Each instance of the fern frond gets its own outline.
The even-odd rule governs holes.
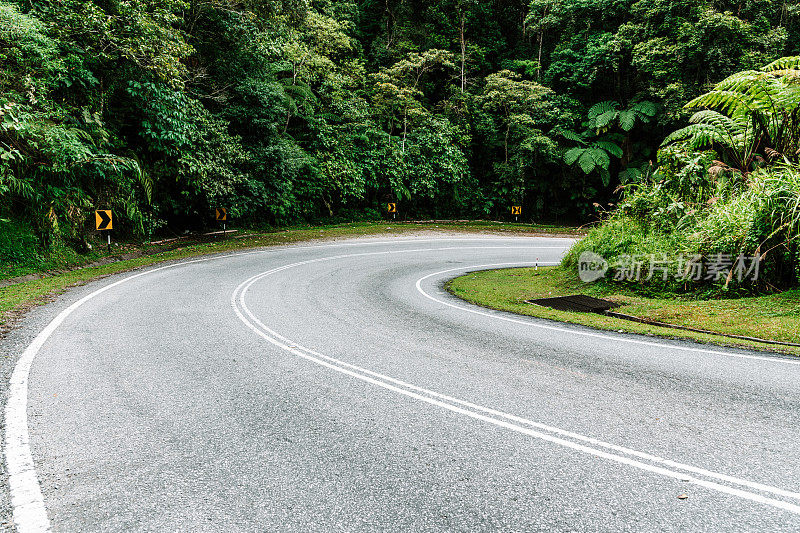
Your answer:
[[[713,110],[701,110],[696,113],[690,118],[690,122],[697,124],[706,124],[718,129],[720,133],[732,137],[742,134],[746,126],[746,120],[743,116],[735,119]]]
[[[745,114],[752,111],[749,100],[740,93],[734,91],[716,90],[716,89],[692,100],[684,106],[686,109],[701,108],[717,109],[732,114]]]
[[[585,146],[586,142],[584,138],[580,135],[571,131],[563,130],[559,130],[558,132],[563,137],[568,140],[572,141],[577,142]]]
[[[595,118],[595,125],[598,129],[607,127],[611,123],[617,118],[620,113],[615,110],[612,110],[604,112]]]
[[[587,151],[591,156],[596,166],[606,170],[610,167],[611,160],[609,155],[607,151],[601,148],[597,147],[593,147]]]
[[[730,138],[717,128],[708,124],[693,124],[674,132],[667,137],[662,144],[663,147],[678,142],[689,141],[691,149],[701,149],[711,146],[716,143],[722,144],[727,146],[731,144]]]
[[[600,173],[601,179],[602,182],[604,187],[608,187],[611,181],[611,177],[610,172],[606,169],[601,169]]]
[[[591,149],[585,149],[577,162],[585,174],[590,174],[594,171],[597,166],[597,163]]]
[[[784,57],[770,63],[761,69],[764,72],[770,72],[786,70],[795,70],[800,69],[800,56],[791,56],[787,57]]]
[[[569,166],[573,165],[582,155],[586,150],[585,148],[573,148],[565,153],[564,158],[565,163]]]
[[[627,111],[623,111],[619,113],[619,120],[620,126],[623,130],[627,132],[632,130],[635,125],[637,114],[634,110],[629,110]]]
[[[630,167],[620,172],[618,176],[621,183],[629,183],[637,180],[643,176],[643,172],[641,170],[634,167]]]
[[[630,110],[642,115],[652,118],[656,115],[657,111],[656,105],[649,101],[643,101],[632,105],[630,108]]]
[[[588,116],[590,120],[596,118],[601,115],[610,111],[615,111],[619,108],[619,103],[615,101],[604,101],[596,104],[591,107],[588,112]]]
[[[599,141],[595,143],[594,147],[596,147],[606,151],[615,157],[620,158],[623,156],[623,151],[621,147],[614,143],[606,141]]]

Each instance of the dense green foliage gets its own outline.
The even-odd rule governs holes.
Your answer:
[[[719,291],[724,290],[772,290],[798,286],[800,278],[800,57],[786,57],[759,69],[734,74],[716,85],[711,91],[692,100],[686,107],[697,111],[691,119],[692,124],[668,136],[660,153],[658,170],[650,177],[625,186],[624,200],[610,218],[570,252],[566,265],[576,266],[580,252],[591,250],[611,259],[631,255],[674,258],[680,254],[707,262],[722,258],[733,259],[720,274],[687,283],[676,279],[685,263],[671,263],[668,281],[661,279],[642,280],[648,289]],[[742,256],[760,259],[759,279],[739,279],[735,258]]]
[[[800,51],[800,5],[796,1],[658,0],[165,0],[0,0],[0,219],[14,219],[34,229],[40,244],[81,239],[90,228],[91,209],[114,208],[117,229],[132,236],[207,226],[215,206],[227,206],[242,224],[269,224],[378,217],[385,201],[398,201],[403,216],[506,217],[511,204],[522,204],[526,218],[587,220],[595,203],[609,200],[617,186],[647,177],[660,141],[690,118],[682,103],[700,95],[708,84]],[[770,147],[783,155],[797,137]],[[753,164],[746,158],[725,163],[737,169]],[[706,115],[694,118],[698,129],[714,122]],[[774,125],[764,124],[761,135],[775,135]],[[11,232],[9,223],[0,221],[0,231]]]

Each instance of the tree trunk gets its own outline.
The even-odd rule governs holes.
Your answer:
[[[541,82],[542,64],[543,42],[544,34],[544,30],[539,33],[538,61],[537,80]]]
[[[461,60],[461,93],[463,94],[465,91],[466,80],[465,79],[466,45],[465,36],[465,16],[462,8],[461,14],[460,27]]]
[[[405,151],[407,134],[407,117],[408,116],[404,117],[404,124],[402,142],[401,152],[404,156],[405,155]]]
[[[510,122],[506,129],[505,140],[505,164],[508,164],[509,158],[509,146],[510,126]]]

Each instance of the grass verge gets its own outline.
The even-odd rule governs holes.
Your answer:
[[[552,297],[580,294],[613,300],[622,306],[614,311],[642,318],[721,333],[746,336],[785,342],[800,343],[800,291],[788,291],[778,294],[757,297],[722,300],[662,299],[642,297],[624,289],[608,284],[583,284],[575,274],[560,267],[547,267],[538,269],[526,268],[494,270],[471,273],[452,280],[446,284],[446,289],[456,296],[474,304],[493,309],[602,329],[671,338],[688,339],[704,343],[800,355],[800,348],[780,346],[653,326],[590,313],[563,312],[525,303],[529,299]]]
[[[520,224],[503,224],[488,222],[454,222],[408,223],[383,222],[379,223],[356,223],[331,226],[299,227],[263,232],[254,232],[209,242],[191,243],[166,251],[160,251],[151,245],[138,247],[139,252],[146,255],[124,260],[105,259],[112,262],[83,268],[75,268],[80,263],[73,258],[72,263],[57,265],[61,268],[74,268],[54,275],[41,275],[53,267],[50,261],[43,262],[39,277],[0,287],[0,336],[31,308],[49,301],[67,289],[110,275],[128,271],[162,262],[185,259],[204,255],[303,242],[325,241],[364,236],[397,235],[411,235],[424,232],[452,232],[470,234],[534,235],[541,234],[580,235],[576,229],[556,226],[535,226]],[[0,270],[0,280],[5,279],[21,271],[6,264],[7,268]],[[124,247],[124,251],[129,254],[138,248],[129,244]],[[84,257],[86,263],[98,259],[96,253]],[[36,274],[29,268],[25,273]]]

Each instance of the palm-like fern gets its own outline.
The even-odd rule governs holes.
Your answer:
[[[781,159],[787,162],[796,162],[800,153],[800,56],[783,58],[772,63],[757,71],[747,71],[732,75],[715,86],[713,90],[689,102],[685,107],[702,109],[690,119],[691,124],[667,137],[664,145],[687,140],[693,149],[710,148],[717,150],[725,160],[745,175],[752,170],[755,162],[762,154],[765,161]]]
[[[580,141],[584,146],[572,148],[565,153],[564,158],[565,163],[570,166],[577,163],[582,170],[587,175],[597,171],[600,175],[604,186],[608,186],[610,182],[610,175],[609,170],[611,163],[611,156],[618,157],[622,157],[623,153],[622,149],[615,143],[608,141],[598,141],[588,144],[581,139]]]
[[[647,123],[656,115],[656,108],[653,103],[645,101],[636,103],[625,109],[620,110],[620,104],[615,101],[604,101],[592,106],[588,112],[588,121],[583,125],[588,129],[582,134],[566,131],[559,132],[565,139],[575,142],[581,145],[567,151],[564,156],[564,160],[567,165],[577,164],[586,175],[599,172],[604,186],[608,186],[611,181],[610,169],[612,158],[622,159],[625,153],[619,142],[626,144],[626,135],[633,129],[637,122]],[[617,127],[627,134],[609,133],[612,127]]]
[[[589,128],[596,130],[599,134],[606,130],[611,126],[618,123],[620,128],[626,132],[632,131],[637,121],[644,123],[648,122],[656,115],[656,107],[652,102],[646,101],[635,103],[627,109],[619,110],[620,104],[615,101],[606,101],[593,105],[588,112],[589,124]]]

